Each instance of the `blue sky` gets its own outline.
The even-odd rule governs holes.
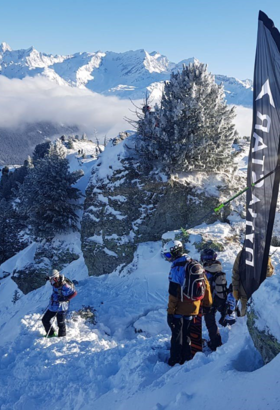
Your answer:
[[[14,49],[28,48],[32,45],[40,51],[52,54],[69,54],[82,51],[94,52],[98,50],[122,52],[129,50],[144,49],[150,52],[157,51],[167,56],[170,61],[177,62],[188,57],[195,57],[207,64],[210,71],[215,74],[223,74],[240,78],[253,78],[254,57],[256,44],[258,11],[262,9],[274,22],[276,27],[280,30],[280,1],[238,0],[233,1],[219,0],[195,0],[160,0],[97,0],[49,0],[45,2],[30,0],[0,0],[0,42],[6,42]]]

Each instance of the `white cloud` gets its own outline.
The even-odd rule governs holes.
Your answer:
[[[251,135],[252,125],[252,116],[253,112],[251,108],[246,108],[242,106],[236,106],[235,112],[237,113],[235,120],[236,128],[240,136],[241,137],[245,136],[249,136]]]
[[[90,136],[97,130],[97,134],[101,139],[105,134],[109,137],[114,137],[118,132],[126,130],[132,127],[124,120],[124,117],[134,118],[134,108],[130,100],[120,100],[116,97],[106,97],[92,92],[86,89],[81,89],[64,86],[60,86],[42,77],[27,77],[22,80],[16,79],[9,79],[0,75],[0,127],[13,128],[30,123],[45,121],[71,126],[76,125]]]
[[[131,125],[124,120],[124,116],[135,120],[134,114],[135,108],[130,100],[120,100],[116,97],[109,97],[94,93],[89,90],[85,89],[74,88],[66,86],[59,86],[55,83],[43,77],[27,77],[22,80],[16,79],[9,79],[0,75],[0,127],[15,128],[22,125],[44,121],[71,126],[77,125],[82,132],[86,132],[88,136],[93,136],[96,130],[100,139],[106,135],[110,138],[115,136],[121,131],[131,129]],[[236,106],[236,112],[237,116],[235,120],[237,130],[241,136],[250,135],[252,124],[252,109],[240,106]],[[141,106],[142,100],[135,104]]]

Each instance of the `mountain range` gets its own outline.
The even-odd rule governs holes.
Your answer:
[[[10,79],[22,79],[28,76],[32,77],[41,76],[45,77],[59,85],[82,88],[86,88],[94,92],[107,96],[116,96],[121,99],[143,99],[147,91],[151,93],[154,100],[160,98],[163,82],[169,79],[171,72],[180,70],[184,64],[188,64],[195,61],[195,58],[189,58],[176,63],[170,62],[168,58],[155,51],[150,53],[144,50],[129,51],[121,53],[111,52],[80,52],[70,55],[53,55],[40,52],[33,47],[20,50],[12,50],[7,43],[1,43],[0,48],[0,74]],[[252,107],[252,80],[241,80],[223,75],[215,75],[216,82],[224,84],[227,103],[248,107]]]

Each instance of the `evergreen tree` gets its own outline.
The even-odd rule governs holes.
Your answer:
[[[15,289],[13,296],[12,303],[15,304],[20,298],[20,294],[17,289],[16,291]]]
[[[70,173],[68,161],[66,158],[66,150],[59,139],[55,144],[51,144],[48,153],[45,154],[43,158],[38,158],[34,164],[34,168],[30,168],[20,188],[19,197],[20,201],[19,208],[21,212],[28,216],[28,221],[35,236],[42,238],[52,238],[58,233],[77,228],[78,217],[75,211],[80,207],[77,202],[81,195],[80,191],[72,186],[82,176],[81,172]]]
[[[0,200],[0,264],[1,264],[21,250],[27,245],[26,241],[21,237],[21,233],[26,226],[25,220],[17,211],[11,202],[4,198]]]
[[[227,106],[224,97],[224,90],[222,85],[218,86],[215,82],[214,76],[207,72],[207,67],[200,63],[193,63],[188,66],[184,66],[182,72],[172,74],[169,82],[165,83],[162,99],[160,107],[156,105],[153,111],[143,109],[143,115],[138,122],[138,133],[140,137],[140,152],[147,163],[157,163],[169,171],[180,170],[208,170],[219,171],[228,167],[232,160],[231,151],[232,144],[236,134],[232,121],[234,117],[234,109]]]
[[[33,155],[33,160],[34,162],[40,159],[44,158],[45,155],[48,155],[52,144],[51,141],[47,141],[37,145],[35,148]]]

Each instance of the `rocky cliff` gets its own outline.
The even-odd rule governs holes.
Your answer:
[[[278,275],[274,275],[271,277],[267,277],[258,290],[254,293],[248,310],[247,321],[248,328],[255,346],[259,351],[263,359],[264,363],[270,362],[274,357],[280,353],[280,326],[279,315],[277,314],[280,304],[280,279]]]
[[[117,268],[121,269],[132,261],[134,253],[138,243],[143,242],[160,240],[163,233],[167,231],[198,224],[201,218],[217,205],[228,190],[226,182],[221,174],[217,175],[197,174],[168,175],[156,171],[145,174],[139,166],[139,161],[131,147],[137,145],[136,137],[132,135],[127,139],[115,141],[106,147],[93,169],[93,174],[89,185],[87,189],[82,227],[82,247],[85,260],[90,275],[99,275],[112,272]],[[208,222],[215,220],[215,215],[208,218]]]

